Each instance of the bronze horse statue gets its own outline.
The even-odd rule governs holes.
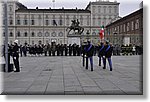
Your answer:
[[[79,23],[78,18],[76,22],[76,20],[72,20],[72,22],[71,26],[66,29],[66,32],[67,30],[69,35],[70,31],[72,31],[72,29],[75,33],[77,30],[77,34],[82,34],[82,33],[84,30],[84,28],[80,26],[79,27]],[[68,30],[69,28],[69,32]]]

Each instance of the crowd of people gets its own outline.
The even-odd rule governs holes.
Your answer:
[[[106,69],[106,60],[107,58],[110,67],[110,71],[112,71],[112,65],[111,56],[114,55],[140,55],[143,53],[143,49],[142,46],[132,45],[126,46],[122,45],[123,46],[117,45],[113,45],[107,41],[105,42],[101,42],[99,45],[95,46],[90,43],[90,41],[86,42],[82,45],[80,46],[76,44],[71,45],[70,43],[67,47],[67,44],[60,44],[52,43],[50,44],[48,43],[44,45],[45,44],[39,44],[29,45],[26,43],[22,46],[23,45],[18,45],[18,41],[16,39],[13,44],[8,45],[8,61],[9,59],[10,61],[10,56],[12,56],[16,70],[16,72],[20,72],[19,63],[19,56],[40,56],[81,56],[82,54],[83,60],[83,66],[85,66],[85,61],[86,63],[86,69],[88,69],[88,59],[90,59],[91,69],[92,72],[93,70],[93,56],[98,56],[99,60],[99,66],[101,66],[101,59],[103,63],[103,69]],[[7,62],[11,63],[9,61]],[[3,52],[5,52],[4,50]],[[4,48],[5,50],[5,47]]]
[[[82,46],[80,46],[76,44],[70,45],[72,44],[66,45],[68,44],[54,44],[56,43],[48,44],[50,43],[46,44],[40,44],[36,45],[38,44],[28,45],[26,42],[23,46],[21,45],[19,46],[19,50],[21,58],[23,56],[27,57],[25,56],[80,56],[82,53]],[[113,47],[113,54],[114,56],[127,55],[141,55],[143,53],[143,49],[142,46],[134,45],[121,45],[121,46],[117,44],[116,45],[112,45]],[[97,55],[98,54],[98,50],[100,45],[95,45],[94,48],[94,55]],[[12,46],[14,45],[9,45],[9,48],[12,49]]]

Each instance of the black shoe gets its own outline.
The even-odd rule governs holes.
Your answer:
[[[109,70],[112,71],[112,69]]]
[[[13,71],[16,72],[21,72],[19,71]]]
[[[106,67],[103,67],[103,69],[106,69]]]

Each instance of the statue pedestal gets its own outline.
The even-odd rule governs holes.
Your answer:
[[[72,44],[76,43],[78,45],[80,45],[80,39],[81,35],[70,35],[66,36],[68,37],[68,44],[74,45]]]

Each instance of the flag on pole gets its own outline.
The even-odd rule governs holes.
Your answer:
[[[104,26],[101,26],[100,32],[99,35],[101,40],[104,39]]]

